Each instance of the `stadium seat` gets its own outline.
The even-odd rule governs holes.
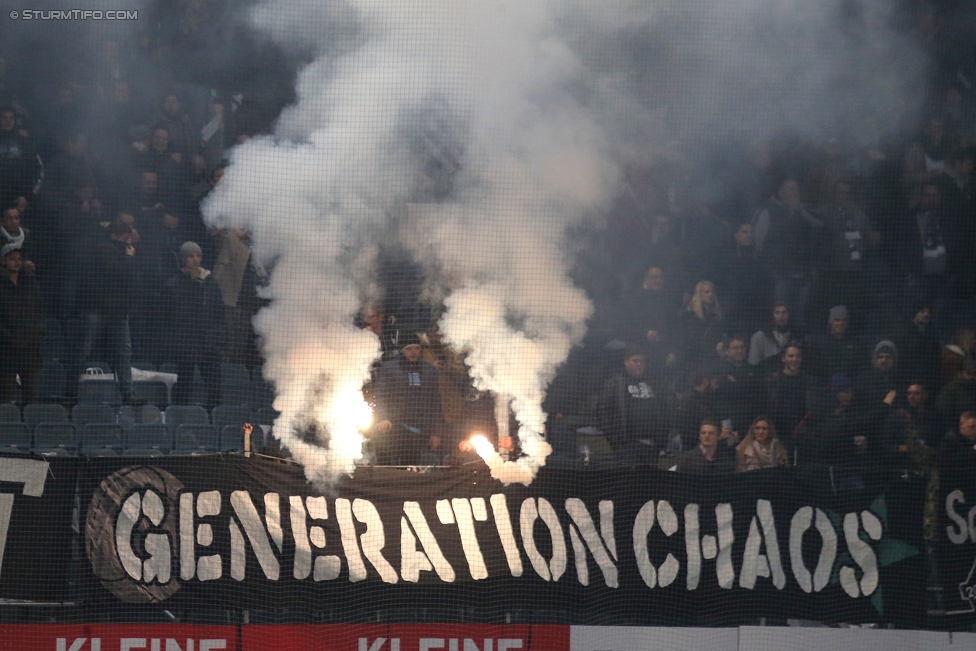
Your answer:
[[[64,399],[67,381],[67,374],[65,368],[56,360],[45,360],[35,380],[35,400],[43,402],[56,402]]]
[[[216,406],[212,411],[212,416],[211,421],[213,425],[218,431],[222,431],[225,426],[232,425],[239,429],[244,423],[249,422],[253,419],[253,415],[246,407],[233,404],[225,405]]]
[[[26,424],[18,422],[0,422],[0,452],[11,454],[29,454],[31,446],[31,437],[30,430]]]
[[[81,428],[85,427],[88,423],[113,424],[117,423],[116,411],[109,404],[77,403],[72,410],[72,421],[76,427]]]
[[[131,429],[131,427],[140,422],[138,413],[135,407],[127,405],[123,405],[119,409],[117,417],[117,424],[125,431]]]
[[[164,424],[135,424],[126,434],[124,438],[123,456],[151,457],[167,455],[172,448],[172,434]]]
[[[23,415],[24,421],[33,432],[39,423],[69,423],[68,411],[61,404],[53,404],[33,403],[25,406]]]
[[[117,381],[110,380],[88,380],[79,382],[78,393],[78,398],[79,402],[92,403],[104,403],[117,406],[121,404],[122,400]]]
[[[8,422],[21,423],[21,413],[19,408],[17,405],[10,403],[0,403],[0,422]]]
[[[164,419],[163,414],[157,406],[148,404],[141,407],[139,411],[139,417],[138,422],[144,424],[163,424],[165,419]]]
[[[182,424],[176,428],[175,445],[171,455],[187,455],[213,453],[219,451],[219,439],[217,430],[212,425],[194,424]]]
[[[185,424],[194,425],[210,425],[209,416],[204,408],[196,405],[171,405],[165,409],[165,422],[172,432],[175,432],[178,427]]]
[[[117,456],[122,452],[123,446],[122,426],[108,423],[97,423],[93,422],[85,425],[81,431],[80,452],[86,456]]]
[[[138,424],[163,424],[163,417],[162,413],[156,406],[147,404],[137,408],[132,406],[125,405],[120,408],[118,417],[119,423],[125,430],[131,429],[132,426]]]
[[[220,431],[220,452],[244,452],[244,436],[241,428],[232,424],[226,424]],[[254,437],[252,440],[252,450],[256,448]],[[253,438],[256,433],[252,433]]]
[[[247,405],[249,401],[251,381],[247,367],[240,364],[221,364],[221,401],[226,404],[233,405]]]
[[[144,399],[147,403],[165,408],[168,404],[167,388],[164,383],[157,381],[134,381],[132,386],[134,395]]]
[[[66,422],[41,422],[33,430],[34,443],[32,449],[35,454],[46,456],[75,456],[77,448],[75,425]]]

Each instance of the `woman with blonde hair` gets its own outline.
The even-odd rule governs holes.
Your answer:
[[[725,338],[723,316],[714,285],[711,281],[703,280],[697,283],[694,293],[688,304],[682,323],[683,347],[683,361],[687,370],[703,363],[712,363],[716,361],[719,345]]]
[[[745,438],[736,448],[736,472],[742,472],[784,466],[788,464],[788,454],[784,446],[777,438],[775,428],[771,420],[765,416],[758,416],[753,422]]]

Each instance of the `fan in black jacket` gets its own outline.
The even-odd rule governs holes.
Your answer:
[[[41,326],[41,304],[37,284],[31,267],[25,267],[21,250],[14,245],[8,243],[0,251],[0,262],[4,266],[0,275],[0,401],[7,402],[13,400],[17,374],[21,377],[22,397],[25,404],[32,402],[34,377],[41,364],[40,342]]]
[[[189,401],[194,373],[194,365],[199,366],[207,391],[208,408],[218,405],[220,396],[220,363],[218,343],[223,311],[223,302],[219,287],[210,272],[201,266],[202,252],[199,246],[193,242],[185,242],[179,250],[183,264],[180,273],[167,280],[164,287],[165,312],[169,335],[178,359],[178,380],[174,390],[174,400],[181,405]]]
[[[136,289],[139,285],[135,243],[139,235],[132,226],[120,217],[106,229],[99,227],[91,234],[92,242],[77,271],[78,307],[84,322],[84,333],[81,344],[77,349],[67,389],[69,402],[77,397],[77,379],[84,370],[83,365],[88,361],[96,343],[103,333],[107,336],[106,359],[116,374],[123,401],[138,402],[132,395],[131,364],[131,342],[129,326],[129,316]]]
[[[618,458],[627,458],[631,464],[653,459],[666,442],[666,405],[659,387],[655,387],[646,373],[645,355],[642,350],[631,348],[625,355],[623,372],[617,373],[607,380],[599,404],[603,432]]]

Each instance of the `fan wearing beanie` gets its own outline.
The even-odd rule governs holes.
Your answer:
[[[194,366],[198,366],[207,390],[207,407],[211,408],[219,404],[220,396],[219,336],[223,312],[223,303],[219,287],[210,272],[202,266],[203,256],[201,246],[189,240],[180,247],[181,271],[167,280],[163,288],[165,323],[169,346],[178,362],[178,379],[173,391],[174,402],[188,405],[194,376]]]
[[[812,372],[822,382],[839,373],[851,376],[855,374],[862,363],[854,337],[849,334],[850,320],[847,307],[843,305],[836,305],[829,310],[827,322],[828,332],[813,338],[810,352]]]
[[[872,358],[872,366],[858,376],[855,389],[859,405],[873,405],[883,400],[889,392],[897,390],[902,382],[898,369],[898,351],[896,346],[891,340],[881,340],[874,346]],[[903,399],[904,395],[898,395],[899,401]]]
[[[386,465],[440,464],[447,452],[441,438],[443,422],[437,370],[434,366],[421,360],[422,350],[419,337],[413,332],[400,334],[400,356],[382,364],[377,374],[375,388],[376,405],[375,412],[376,423],[371,436],[379,463]]]

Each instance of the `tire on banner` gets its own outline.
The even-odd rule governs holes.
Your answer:
[[[133,579],[123,566],[116,544],[116,524],[123,504],[134,493],[152,489],[163,502],[165,514],[159,526],[155,526],[143,515],[133,529],[133,547],[139,550],[148,530],[167,533],[171,542],[171,558],[179,558],[178,501],[184,486],[176,477],[161,468],[150,466],[130,466],[112,474],[103,481],[93,495],[86,518],[86,551],[94,573],[106,588],[125,603],[144,603],[161,602],[174,594],[181,586],[176,572],[166,584],[147,583]]]

